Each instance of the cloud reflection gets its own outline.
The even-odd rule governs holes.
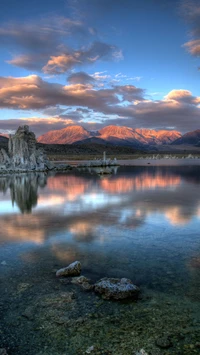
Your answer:
[[[195,166],[187,173],[186,168],[182,171],[180,167],[169,170],[165,167],[148,169],[145,166],[131,170],[121,169],[118,175],[102,178],[79,173],[61,174],[47,177],[41,174],[20,177],[0,178],[0,190],[6,193],[0,204],[1,208],[8,202],[17,204],[20,210],[12,212],[5,209],[3,215],[0,215],[0,242],[24,241],[36,243],[44,243],[51,238],[64,238],[64,240],[74,239],[74,241],[83,242],[99,239],[103,236],[98,232],[102,226],[108,228],[114,227],[120,230],[125,228],[134,229],[145,224],[148,219],[159,214],[158,223],[169,223],[174,226],[183,226],[191,222],[194,217],[199,218],[200,205],[199,194],[199,183],[198,176]],[[10,198],[7,192],[10,191]]]

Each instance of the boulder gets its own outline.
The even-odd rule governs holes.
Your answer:
[[[104,299],[112,299],[119,300],[128,298],[137,299],[138,297],[139,291],[140,291],[138,287],[132,283],[132,281],[126,278],[119,279],[117,278],[104,278],[95,283],[94,287],[94,291],[97,293],[101,294]]]
[[[58,277],[63,276],[67,277],[74,276],[79,276],[81,272],[81,263],[78,261],[76,261],[72,263],[68,266],[64,268],[60,269],[56,272],[56,276]]]

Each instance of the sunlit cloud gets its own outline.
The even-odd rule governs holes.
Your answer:
[[[118,58],[119,49],[116,47],[105,43],[99,42],[94,42],[91,46],[87,48],[83,48],[79,50],[68,52],[70,53],[62,53],[59,55],[51,56],[46,65],[42,69],[44,73],[49,74],[60,74],[68,71],[74,67],[86,64],[86,65],[95,63],[98,60],[105,60],[120,59],[120,55]]]
[[[179,90],[173,90],[171,91],[165,96],[165,100],[168,101],[172,100],[173,101],[180,102],[197,105],[200,103],[200,96],[198,97],[194,97],[190,91],[186,90],[181,90],[181,89]]]
[[[178,130],[185,131],[199,128],[200,110],[200,97],[192,94],[189,90],[181,89],[175,89],[171,91],[160,100],[155,100],[145,99],[145,90],[133,85],[114,85],[103,87],[99,87],[83,81],[90,80],[90,76],[80,72],[76,75],[72,74],[71,77],[72,82],[67,85],[64,85],[46,81],[36,75],[18,78],[8,77],[0,77],[0,107],[26,111],[37,111],[48,116],[48,110],[54,110],[52,122],[56,124],[61,123],[60,128],[67,123],[95,122],[104,126],[112,123],[136,128],[139,127],[159,129],[163,129],[167,127],[173,127]],[[77,83],[82,76],[82,83]],[[9,127],[4,128],[9,129]]]
[[[186,43],[184,45],[190,53],[191,54],[194,56],[200,56],[200,39],[196,39],[198,40],[193,40]]]

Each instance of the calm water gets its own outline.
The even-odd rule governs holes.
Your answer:
[[[200,179],[200,166],[141,167],[121,167],[111,176],[100,177],[93,172],[79,171],[53,175],[35,174],[0,177],[0,285],[1,289],[0,310],[0,348],[6,348],[8,354],[59,355],[86,354],[89,347],[94,346],[93,354],[133,355],[142,348],[149,354],[200,354]],[[128,277],[141,288],[141,298],[136,302],[118,302],[104,301],[95,294],[83,291],[79,286],[73,285],[67,280],[56,279],[55,274],[56,270],[76,260],[82,262],[82,274],[96,281],[102,277]],[[169,340],[170,347],[160,348],[157,343],[160,338]]]

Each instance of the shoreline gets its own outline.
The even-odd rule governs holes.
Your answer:
[[[200,165],[200,159],[198,158],[191,158],[187,159],[179,158],[168,158],[170,159],[163,158],[159,159],[145,158],[139,158],[135,159],[121,159],[117,160],[118,167],[119,166],[169,166],[180,165],[184,166],[191,165]],[[62,163],[66,163],[72,166],[73,167],[78,167],[78,165],[83,164],[87,165],[90,161],[91,160],[78,160],[74,159],[76,160],[67,160],[63,161],[57,160],[59,161],[54,161],[55,164]]]

